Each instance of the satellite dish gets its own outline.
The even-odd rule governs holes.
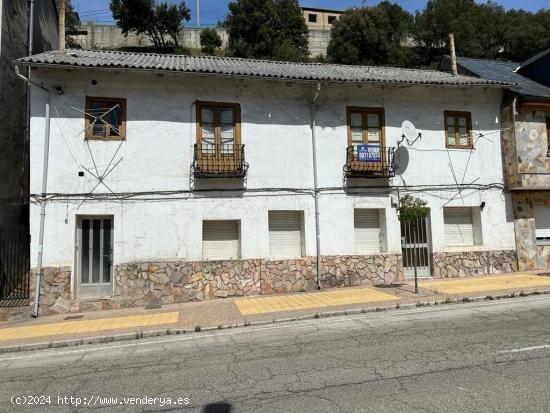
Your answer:
[[[412,141],[413,141],[418,137],[418,133],[413,123],[407,120],[405,120],[402,124],[402,130],[403,134],[407,140]]]
[[[409,160],[410,158],[408,148],[401,146],[394,152],[393,165],[394,170],[397,175],[403,175],[407,168],[409,164]]]

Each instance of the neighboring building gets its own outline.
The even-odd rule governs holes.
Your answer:
[[[0,185],[0,229],[28,227],[28,210],[22,206],[28,187],[25,182],[25,167],[28,160],[28,146],[25,141],[26,119],[26,84],[16,77],[14,66],[14,60],[28,55],[28,2],[19,0],[0,0],[0,144],[2,155],[0,165],[0,176],[2,177]],[[34,50],[38,53],[53,49],[57,44],[56,8],[54,0],[46,0],[35,3],[34,38]]]
[[[339,10],[334,10],[302,7],[304,17],[306,24],[310,30],[331,30],[333,26],[337,21],[340,17],[343,12]]]
[[[507,93],[504,97],[501,116],[502,120],[502,134],[507,188],[511,191],[514,206],[513,216],[519,265],[520,270],[550,269],[550,86],[550,49],[523,63],[497,61],[480,59],[458,58],[459,72],[478,76],[483,78],[509,82],[517,85],[516,89]]]
[[[52,111],[49,178],[43,254],[42,313],[163,304],[232,296],[290,292],[320,288],[396,283],[413,274],[410,229],[400,227],[397,210],[400,197],[410,193],[428,201],[429,218],[417,226],[415,243],[420,252],[420,276],[449,277],[502,273],[517,269],[509,201],[505,194],[500,139],[500,108],[504,91],[510,84],[441,72],[390,68],[291,63],[240,59],[72,50],[61,56],[53,52],[22,59],[23,65],[32,65],[34,79],[49,88]],[[31,132],[31,193],[40,194],[43,161],[45,92],[33,88]],[[317,278],[313,138],[317,146],[321,271]],[[31,205],[32,267],[36,267],[40,205]],[[411,146],[405,142],[394,152],[403,134],[402,121],[411,120],[423,135]]]

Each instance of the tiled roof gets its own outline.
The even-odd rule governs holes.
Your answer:
[[[451,86],[512,86],[503,81],[496,81],[467,76],[453,76],[449,73],[432,70],[422,70],[387,67],[285,62],[276,61],[206,56],[197,57],[191,56],[92,50],[69,50],[64,55],[52,51],[20,59],[20,63],[36,66],[53,65],[80,68],[146,70],[180,72],[225,75],[243,77],[256,77],[292,80],[336,82],[355,82],[410,85],[415,84]]]
[[[537,97],[550,98],[550,88],[532,80],[516,72],[516,70],[520,67],[520,63],[514,62],[508,62],[485,59],[481,59],[458,57],[457,64],[471,73],[485,79],[490,79],[495,81],[511,83],[518,85],[517,91],[523,95],[533,97]]]

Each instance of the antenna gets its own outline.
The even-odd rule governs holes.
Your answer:
[[[402,144],[405,139],[407,143],[410,147],[419,139],[422,137],[422,133],[418,132],[413,123],[405,119],[402,124],[402,135],[401,139],[398,143],[398,148]]]
[[[196,0],[196,20],[197,28],[200,28],[200,0]]]

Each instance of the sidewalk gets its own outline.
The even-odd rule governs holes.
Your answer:
[[[136,308],[50,316],[24,321],[0,322],[0,352],[36,349],[131,339],[170,334],[183,334],[206,330],[228,328],[296,319],[373,311],[429,305],[449,304],[476,299],[495,299],[520,295],[550,293],[550,277],[533,273],[515,273],[502,275],[439,280],[421,280],[419,294],[414,294],[414,281],[409,281],[406,285],[386,287],[374,286],[325,290],[318,292],[222,299],[165,306],[160,309],[150,310]]]

